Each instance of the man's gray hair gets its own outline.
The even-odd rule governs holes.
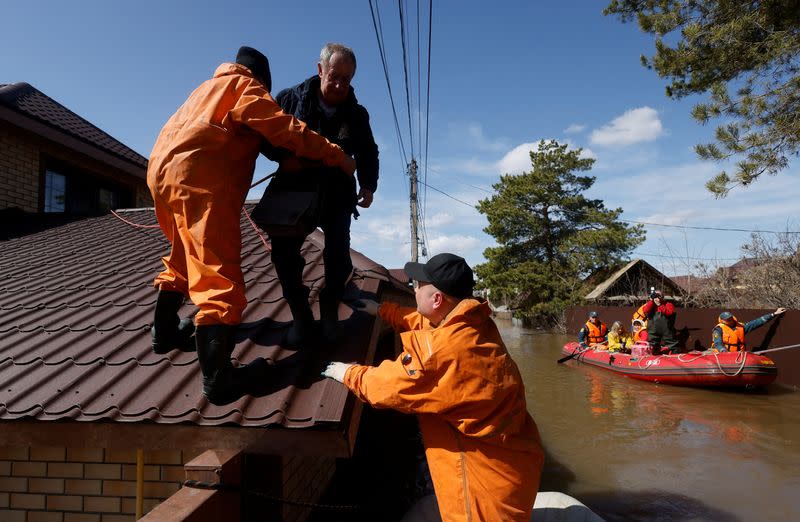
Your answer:
[[[328,43],[321,49],[320,56],[320,62],[323,68],[327,68],[329,66],[331,57],[336,53],[340,53],[350,58],[354,66],[354,71],[357,64],[355,55],[352,49],[341,44],[337,43]]]

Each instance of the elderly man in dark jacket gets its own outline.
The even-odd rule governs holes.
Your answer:
[[[330,343],[338,337],[338,307],[353,269],[350,257],[350,232],[351,216],[358,217],[357,205],[367,209],[372,202],[378,179],[378,149],[372,134],[367,110],[358,103],[350,83],[356,71],[356,57],[351,49],[339,44],[331,43],[322,48],[317,66],[318,74],[295,86],[282,90],[275,99],[285,112],[294,116],[354,157],[357,165],[357,177],[360,190],[356,192],[355,181],[320,164],[312,164],[284,154],[274,183],[281,183],[281,172],[303,171],[303,176],[284,176],[284,179],[303,180],[303,185],[318,185],[324,198],[320,224],[326,236],[323,256],[325,271],[325,286],[319,297],[323,338]],[[302,276],[305,261],[300,252],[304,238],[272,238],[272,257],[286,299],[293,314],[294,322],[283,339],[284,345],[301,346],[313,340],[315,336],[313,317],[308,301],[309,289],[303,285]]]

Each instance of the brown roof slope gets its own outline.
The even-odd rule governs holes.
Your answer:
[[[21,82],[12,84],[0,84],[0,104],[20,113],[65,132],[89,144],[100,148],[134,164],[146,168],[147,164],[147,159],[121,142],[27,83]]]
[[[169,246],[158,228],[136,228],[111,215],[81,221],[41,233],[0,243],[0,379],[0,419],[150,421],[161,424],[183,423],[217,425],[309,427],[321,422],[340,421],[348,394],[342,385],[324,378],[296,352],[276,345],[290,318],[268,251],[259,236],[243,216],[242,263],[246,281],[248,302],[233,358],[244,364],[260,356],[276,362],[279,368],[261,396],[244,398],[228,406],[211,406],[200,393],[201,376],[195,353],[174,352],[158,356],[151,351],[149,330],[156,294],[151,281],[161,267],[160,259]],[[346,339],[329,354],[331,360],[364,360],[375,319],[341,304],[340,319],[345,320]],[[348,291],[351,298],[365,292],[375,298],[383,282],[391,281],[385,268],[352,251],[355,273]],[[303,250],[307,263],[304,278],[315,299],[324,280],[322,261],[323,235],[317,230],[306,242]],[[121,212],[125,220],[144,225],[156,224],[152,209]],[[182,317],[197,312],[191,303],[181,309]]]

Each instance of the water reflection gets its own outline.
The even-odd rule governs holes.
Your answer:
[[[572,337],[536,333],[499,322],[508,347],[520,367],[526,383],[529,407],[539,426],[547,453],[542,490],[558,490],[575,496],[610,520],[800,520],[800,441],[800,394],[774,385],[761,392],[747,393],[665,386],[634,380],[573,361],[557,366],[561,346]]]

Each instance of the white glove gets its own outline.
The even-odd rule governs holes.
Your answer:
[[[343,383],[344,378],[347,371],[353,364],[344,363],[340,362],[330,362],[321,375],[335,380],[341,383]]]
[[[352,303],[352,307],[358,311],[362,311],[372,316],[376,316],[378,313],[379,303],[373,300],[367,299],[361,299]]]

